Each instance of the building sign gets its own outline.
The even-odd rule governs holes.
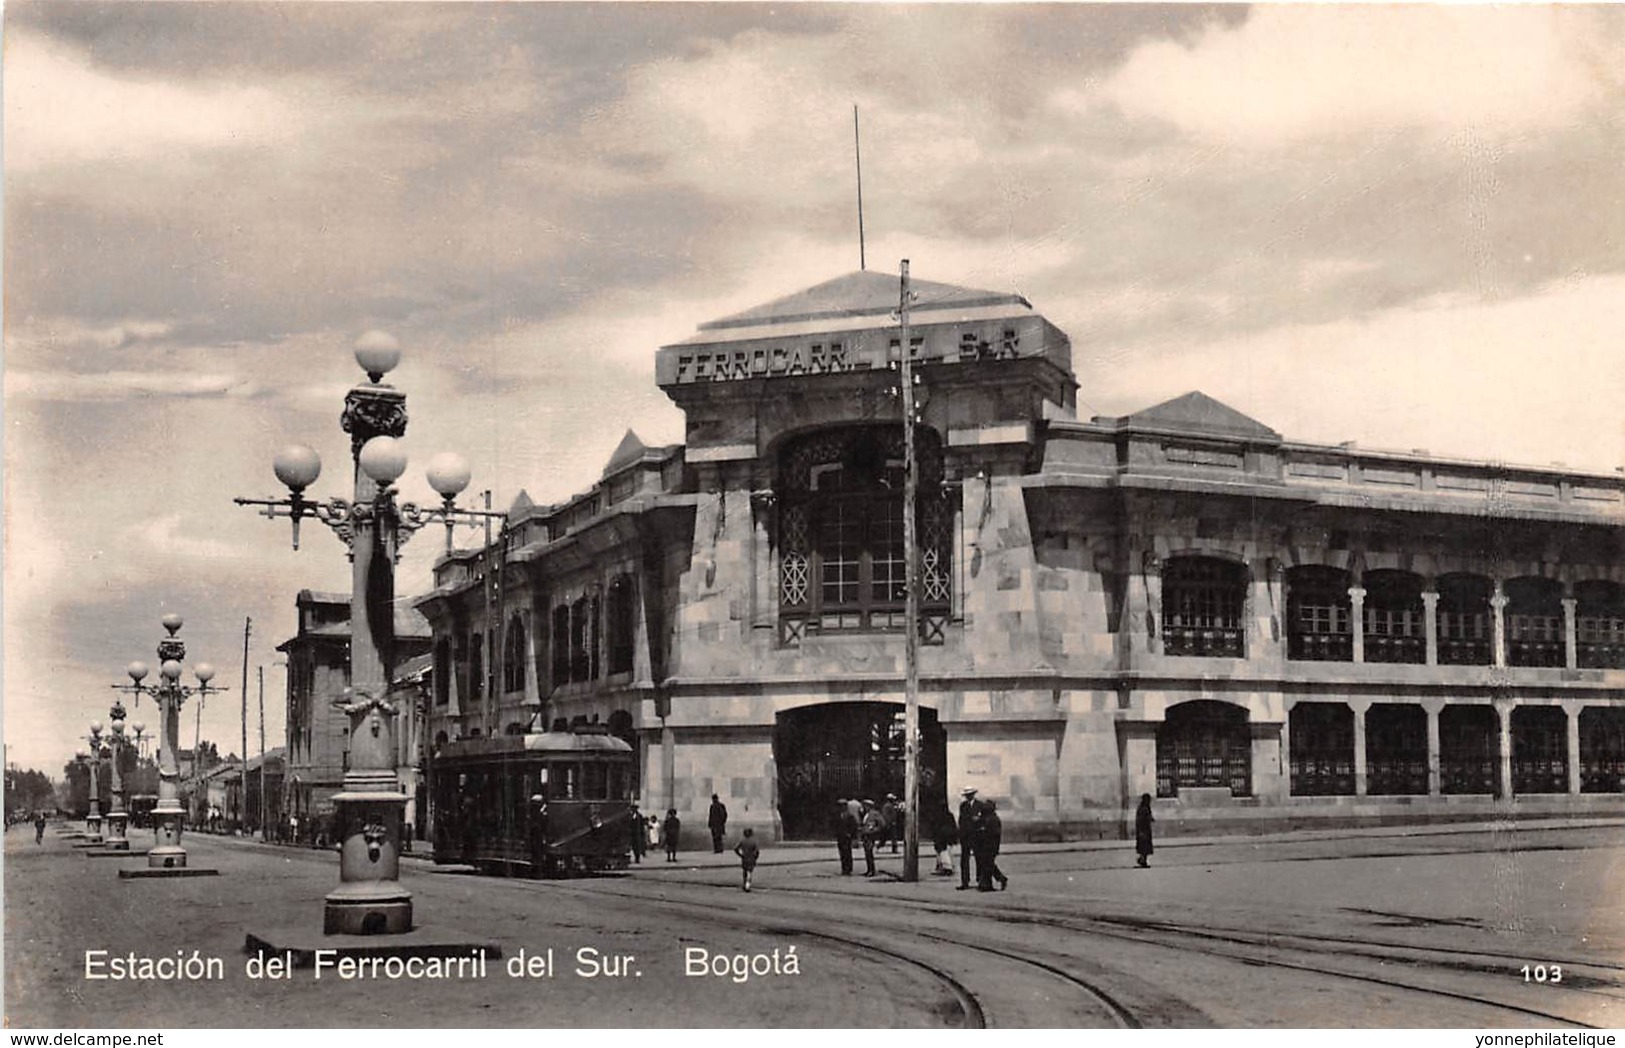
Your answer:
[[[755,343],[733,347],[718,345],[669,347],[661,352],[675,365],[670,382],[687,383],[836,373],[884,368],[899,358],[899,339],[860,338],[854,341],[800,341],[770,345]],[[1007,328],[990,332],[947,329],[910,338],[914,360],[924,363],[962,363],[971,361],[1013,359],[1019,356],[1020,337],[1015,330]]]

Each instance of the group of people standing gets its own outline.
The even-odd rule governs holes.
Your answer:
[[[904,834],[906,812],[894,794],[888,794],[885,801],[878,805],[872,800],[839,798],[836,803],[834,830],[843,875],[852,875],[854,867],[853,843],[861,844],[866,866],[865,876],[876,876],[875,857],[876,850],[890,840],[892,854],[898,853]]]

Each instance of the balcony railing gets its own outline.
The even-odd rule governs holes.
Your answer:
[[[1426,643],[1424,637],[1400,636],[1367,633],[1364,639],[1364,661],[1372,663],[1399,663],[1422,664],[1426,662]]]
[[[1352,638],[1349,633],[1294,632],[1288,636],[1288,659],[1308,661],[1352,661]]]
[[[1164,652],[1170,656],[1244,657],[1244,635],[1241,628],[1164,626]]]

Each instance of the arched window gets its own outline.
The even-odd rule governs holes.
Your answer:
[[[515,614],[510,618],[504,638],[503,661],[503,684],[505,693],[522,692],[525,688],[527,661],[523,625],[519,615]]]
[[[448,640],[441,639],[435,644],[434,655],[433,678],[434,699],[436,706],[445,706],[449,701],[451,676],[452,672],[451,647]]]
[[[1329,661],[1352,661],[1352,629],[1348,571],[1326,566],[1306,565],[1290,568],[1286,574],[1286,599],[1289,628],[1288,639],[1288,658],[1298,660]]]
[[[1538,577],[1522,577],[1509,580],[1504,588],[1508,601],[1505,611],[1506,619],[1507,661],[1509,665],[1523,666],[1563,667],[1566,663],[1565,624],[1562,602],[1562,584],[1556,580]]]
[[[1491,663],[1491,647],[1493,636],[1489,599],[1494,587],[1489,578],[1466,574],[1449,574],[1438,579],[1439,599],[1437,608],[1438,630],[1438,663],[1450,665],[1487,665]]]
[[[1167,559],[1162,570],[1162,618],[1165,653],[1169,655],[1243,657],[1245,653],[1243,616],[1247,572],[1241,564],[1204,556],[1178,556]]]
[[[1375,570],[1364,573],[1362,584],[1366,592],[1364,604],[1364,660],[1373,663],[1407,663],[1422,664],[1426,662],[1425,606],[1422,597],[1422,578],[1414,573],[1396,570]]]
[[[570,653],[570,609],[568,605],[561,604],[553,609],[550,643],[551,649],[552,683],[556,687],[569,683],[571,662]]]
[[[633,669],[634,655],[635,621],[634,581],[630,575],[623,574],[615,577],[610,584],[607,597],[607,618],[608,674],[630,673]]]
[[[1579,755],[1583,793],[1625,793],[1625,708],[1592,706],[1582,709],[1579,716]]]
[[[775,491],[779,499],[781,639],[795,644],[808,632],[884,630],[902,629],[906,598],[903,505],[904,432],[897,426],[861,426],[819,432],[790,442],[781,454]],[[916,542],[919,547],[921,635],[926,642],[940,642],[952,596],[951,505],[942,484],[942,452],[935,432],[916,426],[918,481]]]
[[[1181,788],[1226,787],[1235,796],[1250,796],[1250,739],[1246,709],[1232,704],[1208,700],[1196,700],[1177,704],[1168,708],[1165,722],[1158,728],[1156,748],[1159,797],[1176,797]]]
[[[1576,616],[1577,665],[1582,668],[1625,668],[1625,587],[1606,580],[1588,580],[1575,584]]]
[[[1295,796],[1350,795],[1355,794],[1354,755],[1354,718],[1352,709],[1344,702],[1298,702],[1288,714],[1288,751],[1291,794]]]
[[[473,633],[470,637],[469,676],[469,694],[472,701],[482,700],[485,685],[484,652],[485,643],[483,634]]]
[[[599,602],[597,596],[584,596],[575,600],[570,609],[570,680],[576,682],[596,679],[598,675],[598,632]]]

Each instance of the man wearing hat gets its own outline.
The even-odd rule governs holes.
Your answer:
[[[861,839],[866,865],[865,877],[872,877],[876,875],[874,855],[876,843],[883,838],[886,831],[882,815],[872,800],[866,799],[862,802],[864,814],[861,825]]]
[[[957,890],[969,890],[972,854],[980,854],[979,843],[979,807],[976,800],[977,790],[971,786],[961,790],[962,799],[958,811],[958,826],[960,846],[960,861],[961,883]]]
[[[885,823],[886,835],[890,838],[892,854],[897,854],[899,850],[899,843],[902,838],[902,831],[904,814],[895,794],[888,793],[881,809],[882,817]]]

